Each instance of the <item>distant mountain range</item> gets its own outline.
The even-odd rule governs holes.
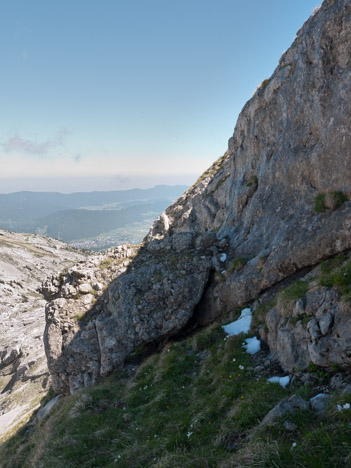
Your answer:
[[[9,194],[0,194],[0,228],[18,232],[38,233],[56,238],[80,247],[102,249],[121,242],[138,242],[143,238],[154,219],[188,188],[182,185],[173,186],[159,185],[150,189],[136,189],[120,191],[92,192],[81,192],[66,194],[55,192],[17,192]]]

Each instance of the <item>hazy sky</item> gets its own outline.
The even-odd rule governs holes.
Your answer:
[[[1,62],[0,87],[0,192],[23,190],[58,190],[62,191],[116,189],[151,186],[157,183],[191,183],[216,159],[225,152],[239,112],[261,81],[272,74],[283,51],[291,45],[297,31],[320,0],[5,0],[0,0],[0,58]]]

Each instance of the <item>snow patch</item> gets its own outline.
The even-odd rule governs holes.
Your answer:
[[[222,326],[222,327],[226,333],[230,336],[239,335],[237,334],[244,333],[248,333],[249,329],[250,329],[252,317],[252,313],[250,308],[246,308],[241,311],[241,314],[239,318],[239,319],[227,325]]]
[[[256,354],[261,348],[261,344],[260,340],[258,340],[256,336],[255,337],[249,338],[246,339],[245,342],[243,346],[244,347],[246,348],[246,352],[253,355],[254,354]]]
[[[351,404],[347,403],[343,405],[339,405],[338,403],[337,408],[337,410],[340,412],[344,410],[350,409],[350,405]]]
[[[220,259],[221,262],[225,262],[227,258],[227,255],[224,253],[222,253],[219,259]]]
[[[268,382],[274,383],[278,383],[284,388],[288,385],[290,381],[290,377],[289,376],[281,377],[275,376],[268,379]]]

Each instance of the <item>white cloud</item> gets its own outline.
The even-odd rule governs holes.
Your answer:
[[[36,140],[38,139],[29,139],[23,138],[18,134],[8,138],[0,142],[0,146],[6,154],[12,153],[19,154],[27,154],[37,156],[45,156],[53,149],[63,146],[64,143],[67,137],[71,133],[68,129],[62,128],[57,133],[55,136],[47,140],[41,141]]]

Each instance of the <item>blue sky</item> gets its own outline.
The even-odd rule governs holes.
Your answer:
[[[218,157],[224,153],[240,110],[262,80],[271,75],[281,55],[291,44],[297,31],[318,4],[318,0],[41,0],[2,0],[0,4],[0,58],[1,62],[0,89],[0,193],[25,189],[66,191],[103,189],[107,190],[151,186],[157,183],[191,183]]]

